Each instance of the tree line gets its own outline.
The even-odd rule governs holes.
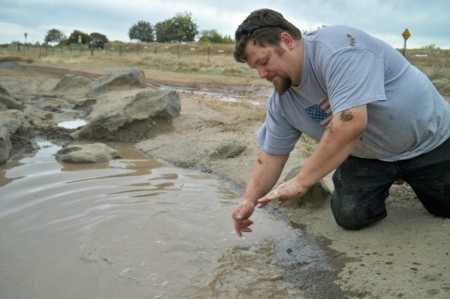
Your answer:
[[[135,23],[129,28],[128,35],[131,40],[142,42],[193,42],[198,35],[200,41],[215,43],[231,43],[235,41],[229,36],[223,36],[214,29],[208,30],[202,30],[199,35],[198,26],[193,20],[191,13],[187,12],[182,13],[178,13],[173,17],[157,23],[153,26],[150,22],[141,20]],[[95,32],[88,34],[79,30],[74,30],[67,38],[59,29],[53,28],[48,31],[44,39],[45,44],[58,44],[62,45],[79,44],[87,44],[94,41],[101,41],[105,43],[109,42],[108,37],[101,33]]]

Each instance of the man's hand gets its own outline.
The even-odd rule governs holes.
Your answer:
[[[308,191],[309,187],[307,187],[298,182],[297,178],[294,178],[282,184],[257,201],[257,208],[261,208],[265,206],[270,202],[274,200],[278,200],[282,201],[304,194]]]
[[[249,219],[252,214],[254,210],[254,205],[251,201],[247,200],[244,200],[236,207],[232,214],[232,216],[235,226],[235,230],[237,234],[241,237],[242,236],[242,232],[252,232],[252,228],[248,227],[254,223]]]

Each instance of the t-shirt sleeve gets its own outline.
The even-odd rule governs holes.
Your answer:
[[[294,148],[301,135],[301,132],[288,123],[284,117],[282,112],[279,107],[279,105],[275,105],[274,101],[279,100],[274,93],[270,98],[268,102],[269,103],[265,123],[260,128],[257,134],[258,142],[263,150],[271,154],[289,154]]]
[[[326,72],[325,70],[329,99],[333,114],[352,108],[372,102],[386,100],[384,85],[384,65],[382,57],[365,49],[353,47],[343,49],[331,56],[325,64]]]

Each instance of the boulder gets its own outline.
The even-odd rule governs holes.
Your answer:
[[[0,111],[0,127],[3,127],[7,129],[10,135],[12,135],[18,131],[24,124],[28,123],[27,118],[27,117],[23,111],[17,110],[9,109],[11,110]]]
[[[67,74],[60,80],[54,88],[53,91],[68,91],[73,89],[86,88],[94,81],[90,79],[85,77],[71,74]]]
[[[212,158],[220,158],[225,159],[234,158],[240,155],[240,154],[247,148],[238,141],[231,141],[229,142],[220,144],[216,150],[209,156]]]
[[[329,201],[331,198],[331,191],[323,180],[321,180],[313,186],[304,194],[288,200],[282,202],[276,201],[281,206],[287,207],[288,206],[297,207],[314,208],[312,209],[323,207],[324,203]],[[286,176],[285,181],[289,180],[299,173],[301,167],[294,167]]]
[[[147,132],[151,130],[157,131],[159,127],[167,126],[168,121],[180,115],[181,105],[178,94],[174,91],[169,91],[147,90],[136,94],[132,99],[124,99],[124,101],[129,101],[124,107],[114,108],[96,117],[90,121],[82,128],[72,134],[72,138],[87,138],[110,139],[116,139],[119,134],[129,129],[137,123],[147,123],[139,131],[146,131],[142,133],[148,137]],[[166,131],[162,129],[160,132]]]
[[[1,127],[0,125],[0,163],[3,163],[7,161],[9,157],[12,150],[12,146],[10,138],[10,135],[6,127]]]
[[[22,110],[24,107],[24,105],[16,100],[8,91],[8,90],[1,85],[0,86],[0,107],[4,107],[0,110],[5,110],[4,108],[9,109],[15,109]]]
[[[56,159],[59,161],[73,163],[95,163],[106,162],[112,159],[122,158],[120,154],[117,150],[113,149],[105,144],[101,143],[94,143],[92,144],[82,144],[70,145],[60,150],[56,153]]]
[[[145,75],[142,70],[134,69],[124,71],[110,72],[103,76],[93,83],[87,92],[88,96],[91,96],[110,91],[114,90],[118,90],[128,88],[143,88],[146,86],[145,81]]]
[[[134,99],[125,107],[124,112],[125,115],[133,116],[134,118],[142,120],[151,117],[165,117],[170,119],[174,119],[180,115],[181,107],[181,103],[178,94],[174,91],[167,91],[163,92],[158,90],[146,90],[135,95]]]

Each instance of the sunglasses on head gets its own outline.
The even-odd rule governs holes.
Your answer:
[[[250,24],[246,24],[248,25],[244,25],[235,35],[235,39],[236,41],[240,40],[243,35],[248,35],[252,33],[256,30],[263,28],[279,27],[282,28],[278,25],[264,25]]]

